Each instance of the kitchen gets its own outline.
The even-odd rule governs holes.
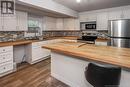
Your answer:
[[[129,53],[130,49],[130,37],[129,33],[130,21],[130,0],[111,0],[107,1],[101,0],[72,0],[68,1],[62,0],[42,0],[38,1],[34,0],[1,0],[0,29],[0,87],[94,87],[130,87],[129,79],[130,81],[130,57]]]

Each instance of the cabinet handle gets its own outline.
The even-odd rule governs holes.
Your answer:
[[[2,50],[5,51],[5,49]]]

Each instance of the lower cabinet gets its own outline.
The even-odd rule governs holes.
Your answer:
[[[13,46],[8,46],[6,47],[0,47],[0,77],[10,73],[13,72],[13,68],[14,70],[13,65]]]
[[[41,61],[45,59],[50,58],[50,52],[51,54],[50,50],[42,48],[42,47],[44,44],[48,44],[47,41],[42,41],[40,42],[35,42],[31,44],[27,45],[26,49],[26,53],[27,59],[26,57],[27,60],[26,61],[31,64],[33,64]]]

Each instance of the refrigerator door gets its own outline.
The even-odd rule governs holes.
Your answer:
[[[130,20],[126,19],[128,20],[117,20],[109,21],[109,25],[108,28],[109,26],[109,30],[108,33],[109,31],[109,36],[114,37],[125,37],[130,38]]]
[[[115,38],[111,38],[110,43],[111,46],[119,47],[126,48],[130,48],[130,39],[123,39]]]

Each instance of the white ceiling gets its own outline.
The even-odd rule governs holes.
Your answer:
[[[117,7],[126,5],[130,5],[130,0],[81,0],[81,3],[77,3],[76,0],[53,0],[59,3],[72,9],[79,12],[88,11],[102,9],[114,7]]]

